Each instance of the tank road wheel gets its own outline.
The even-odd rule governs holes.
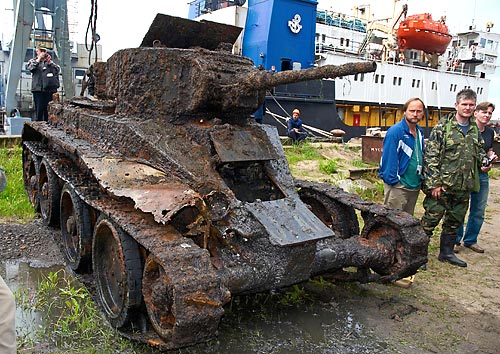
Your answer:
[[[148,285],[143,287],[144,300],[151,324],[163,340],[170,341],[172,334],[172,330],[175,324],[175,317],[172,311],[173,300],[172,287],[163,267],[158,264],[154,256],[150,255],[147,259],[144,269],[143,282]]]
[[[87,205],[81,200],[70,185],[65,184],[61,192],[60,207],[60,222],[61,234],[65,257],[70,267],[75,271],[82,271],[87,270],[90,263],[90,259],[92,247],[92,228],[89,209]]]
[[[128,323],[135,309],[140,306],[142,298],[141,289],[142,267],[139,249],[137,243],[126,233],[111,222],[105,215],[101,215],[97,221],[94,234],[92,249],[92,262],[94,275],[96,283],[97,297],[98,302],[104,312],[106,317],[113,327],[120,328]]]
[[[25,190],[28,196],[30,202],[36,212],[40,211],[39,205],[38,192],[38,174],[40,163],[38,157],[31,152],[26,146],[23,146],[22,156],[23,166],[23,178],[24,182]]]
[[[60,193],[61,193],[58,176],[54,173],[47,160],[43,159],[40,165],[38,183],[38,196],[40,207],[40,212],[43,220],[50,226],[54,226],[59,224],[59,211]]]

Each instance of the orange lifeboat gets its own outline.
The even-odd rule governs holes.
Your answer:
[[[398,45],[400,49],[412,49],[421,50],[430,54],[443,54],[451,40],[451,36],[449,33],[448,28],[443,21],[434,21],[429,13],[419,14],[409,16],[399,23],[399,27],[397,31]]]

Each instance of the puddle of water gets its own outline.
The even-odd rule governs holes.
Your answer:
[[[0,265],[0,273],[12,292],[17,292],[22,291],[28,295],[27,301],[31,299],[37,288],[40,281],[51,272],[55,272],[64,268],[60,267],[41,268],[33,267],[26,263],[22,262],[7,262]],[[39,312],[23,308],[20,304],[16,304],[16,329],[18,336],[29,337],[44,325],[44,321],[48,320],[50,314],[43,314]]]
[[[280,297],[264,294],[236,297],[226,307],[226,313],[221,322],[218,337],[212,341],[178,351],[180,353],[232,353],[238,354],[255,353],[311,354],[322,353],[392,353],[390,346],[375,336],[364,322],[362,309],[357,308],[344,297],[337,297],[324,289],[315,294],[312,290],[312,298],[304,303],[293,305],[283,305],[279,303]],[[39,282],[50,273],[63,269],[63,267],[35,268],[25,263],[0,263],[0,273],[13,292],[19,289],[28,289],[27,294],[34,294]],[[16,314],[16,324],[18,335],[29,336],[50,321],[50,317],[58,314],[43,314],[30,310],[23,310],[19,305]],[[145,345],[134,349],[134,353],[160,353]],[[71,281],[78,282],[69,272],[64,272]]]

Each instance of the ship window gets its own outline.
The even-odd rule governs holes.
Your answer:
[[[398,84],[400,87],[402,83],[402,79],[400,76],[398,79]]]
[[[393,85],[396,85],[397,83],[397,77],[393,77]]]
[[[415,87],[416,81],[416,79],[413,79],[412,82],[412,87]]]
[[[340,38],[340,46],[343,46],[344,44],[344,38]]]
[[[355,74],[354,77],[354,81],[358,81],[358,74]]]
[[[431,85],[431,90],[437,90],[437,83],[433,81]]]
[[[320,34],[318,33],[316,33],[316,42],[319,42]]]
[[[322,43],[325,43],[326,41],[326,35],[324,34],[322,34]]]
[[[378,83],[379,79],[379,75],[377,73],[375,76],[375,83]]]
[[[421,87],[420,86],[420,80],[417,80],[417,88]]]
[[[360,81],[364,81],[364,73],[361,73],[360,80]]]
[[[349,39],[346,39],[346,47],[349,47]]]
[[[385,75],[381,75],[381,84],[385,83],[384,82]]]

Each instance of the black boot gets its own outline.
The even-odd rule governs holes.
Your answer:
[[[453,250],[456,240],[456,235],[452,234],[444,235],[442,234],[440,237],[440,253],[437,259],[442,262],[448,262],[454,265],[462,267],[467,267],[467,263],[463,261],[456,257]]]

